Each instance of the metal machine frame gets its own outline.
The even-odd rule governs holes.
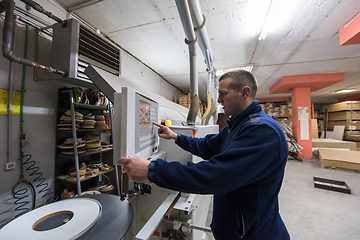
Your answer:
[[[144,239],[163,239],[161,234],[173,231],[178,233],[182,230],[185,234],[187,240],[196,240],[204,238],[205,231],[212,231],[205,226],[211,200],[211,195],[202,195],[182,193],[178,198],[178,192],[159,187],[154,184],[147,182],[144,189],[136,189],[135,183],[122,174],[122,182],[125,186],[121,190],[127,194],[127,198],[134,210],[134,218],[128,233],[124,236],[123,240]],[[149,92],[145,89],[126,79],[117,77],[105,71],[93,66],[89,66],[85,72],[102,92],[115,104],[114,121],[114,128],[121,129],[119,123],[121,118],[121,114],[125,114],[116,102],[115,98],[120,98],[123,87],[129,87],[158,103],[158,118],[161,120],[170,119],[173,123],[172,130],[178,133],[190,136],[199,137],[204,137],[206,134],[218,132],[218,125],[210,125],[200,126],[201,120],[197,118],[195,126],[182,126],[186,121],[188,109],[168,100],[157,94]],[[183,150],[179,147],[171,140],[159,139],[158,152],[150,156],[150,160],[160,158],[170,161],[178,161],[185,165],[189,161],[194,162],[203,161],[198,157],[194,156],[190,153]],[[113,136],[114,146],[120,147],[121,137],[121,133]],[[114,157],[115,160],[122,155],[118,152]],[[163,217],[166,212],[168,217]],[[169,208],[173,210],[168,212]]]

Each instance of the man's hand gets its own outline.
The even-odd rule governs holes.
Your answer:
[[[167,140],[172,139],[176,141],[177,139],[177,134],[172,131],[169,127],[153,122],[153,124],[157,126],[158,128],[159,126],[158,131],[158,133],[159,137],[163,138]]]
[[[142,182],[144,182],[148,180],[147,176],[148,172],[148,166],[150,163],[150,161],[142,157],[123,157],[118,160],[118,163],[124,165],[124,170],[127,170],[128,175],[130,176],[133,181]]]

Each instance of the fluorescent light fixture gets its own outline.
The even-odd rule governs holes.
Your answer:
[[[224,69],[220,70],[216,70],[216,76],[220,76],[230,71],[241,70],[245,70],[249,72],[251,72],[253,68],[253,65],[246,65],[248,66],[244,66],[235,68]]]
[[[357,90],[355,89],[341,89],[343,90],[339,90],[334,93],[347,93],[352,92]]]

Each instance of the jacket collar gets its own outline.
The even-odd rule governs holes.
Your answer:
[[[230,130],[233,126],[234,125],[241,122],[243,120],[248,116],[251,114],[256,113],[261,111],[261,107],[259,104],[258,100],[256,100],[251,104],[243,111],[237,115],[235,116],[233,116],[226,121],[229,126],[229,128]]]

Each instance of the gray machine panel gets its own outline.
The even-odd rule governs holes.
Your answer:
[[[158,151],[159,139],[157,133],[157,128],[152,123],[158,121],[158,103],[145,95],[128,87],[123,87],[120,93],[115,93],[114,102],[114,126],[113,131],[114,149],[114,164],[117,165],[117,160],[122,157],[135,156],[139,156],[147,158]]]

